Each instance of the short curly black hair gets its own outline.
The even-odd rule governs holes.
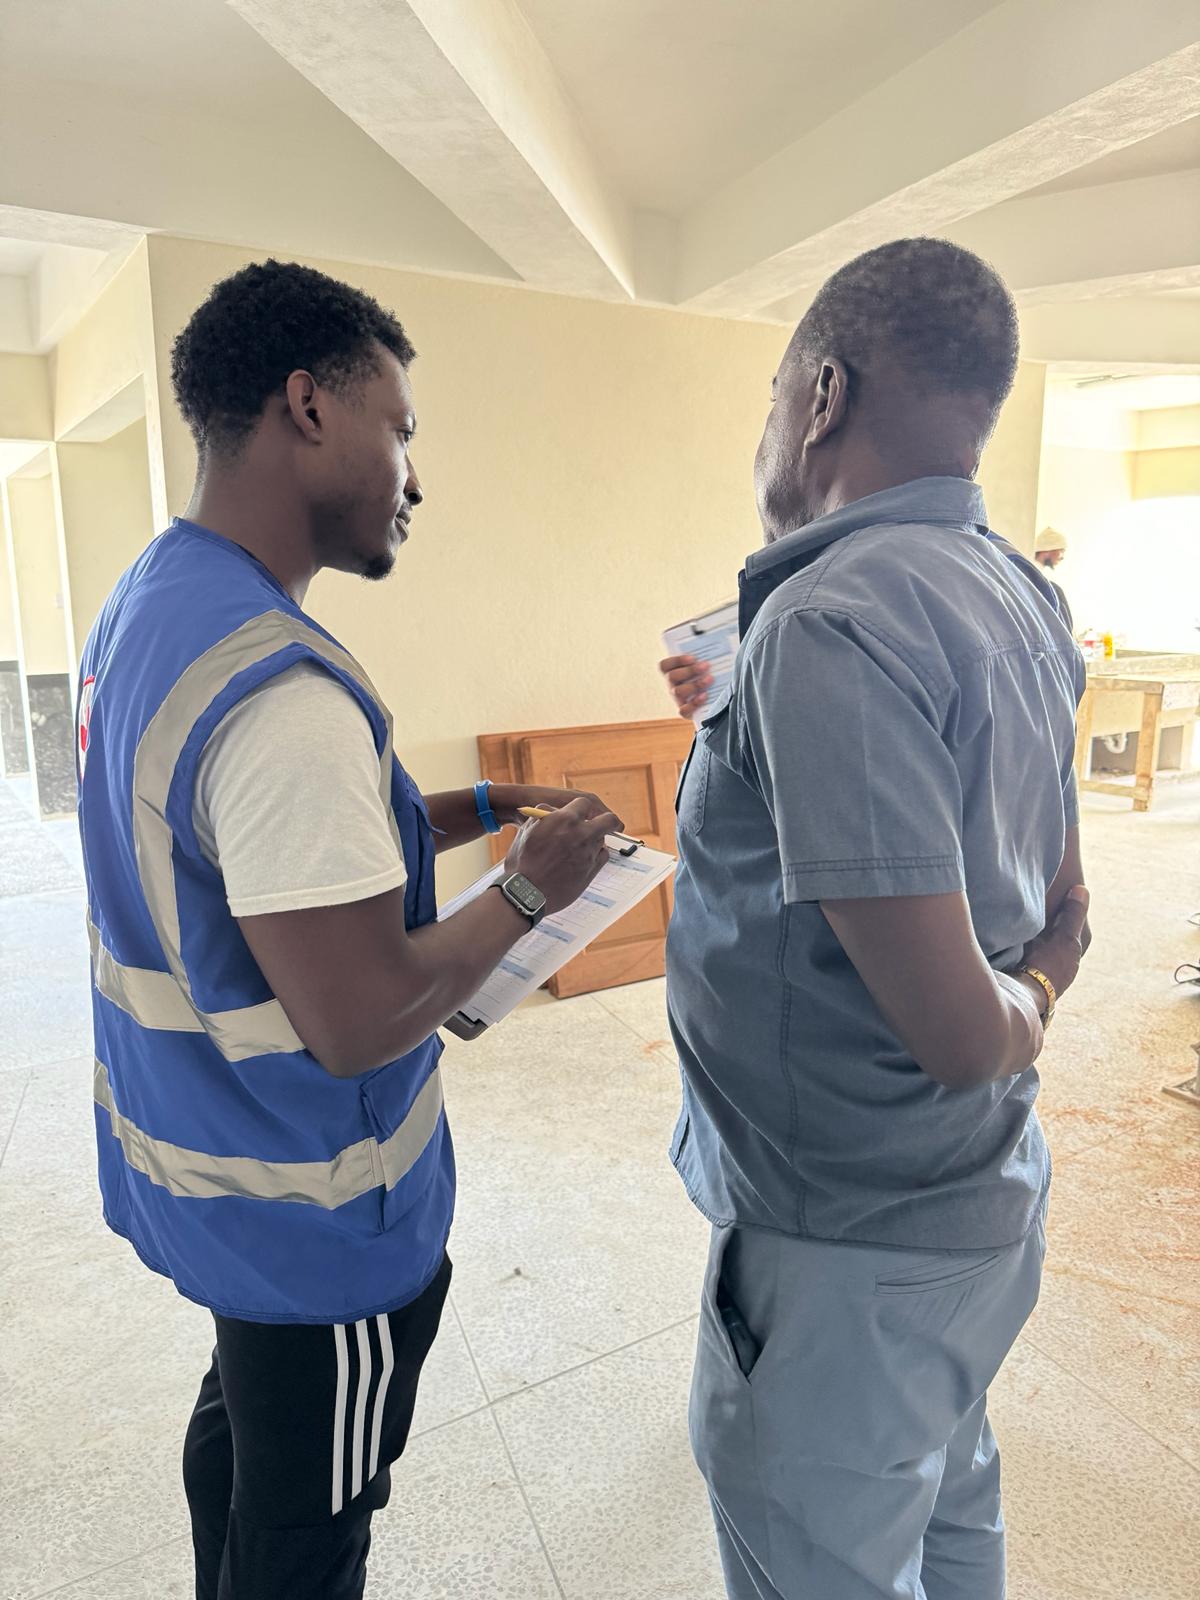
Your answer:
[[[391,352],[406,369],[415,358],[416,351],[398,320],[372,297],[313,268],[271,260],[246,267],[217,284],[174,342],[172,354],[172,384],[177,402],[201,455],[235,453],[254,428],[271,396],[281,391],[292,371],[305,369],[324,385],[343,391],[378,371],[378,345]]]
[[[1012,388],[1019,357],[1019,329],[1015,302],[1003,281],[990,265],[970,251],[939,238],[917,237],[889,242],[850,261],[827,280],[799,325],[792,345],[796,354],[814,361],[836,356],[853,372],[868,373],[884,364],[899,368],[916,391],[926,394],[983,395],[995,415]]]

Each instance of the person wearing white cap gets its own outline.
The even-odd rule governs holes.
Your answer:
[[[1065,557],[1068,543],[1066,535],[1048,525],[1036,537],[1034,560],[1042,569],[1058,600],[1060,615],[1070,631],[1074,632],[1072,613],[1063,588],[1051,575]]]

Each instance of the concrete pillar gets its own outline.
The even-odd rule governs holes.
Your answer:
[[[76,801],[74,712],[73,708],[74,646],[69,627],[69,592],[64,559],[60,501],[52,449],[8,479],[5,488],[6,517],[10,533],[20,639],[22,648],[33,781],[40,814],[47,818],[71,814]]]
[[[11,545],[3,501],[0,499],[0,775],[10,778],[27,776],[30,770],[26,701]]]

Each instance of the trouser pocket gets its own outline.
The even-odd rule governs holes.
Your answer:
[[[908,1261],[902,1268],[898,1262],[896,1271],[877,1274],[875,1281],[876,1294],[909,1294],[932,1293],[961,1286],[992,1271],[1002,1260],[1003,1251],[980,1252],[972,1251],[943,1253],[921,1259],[917,1262]]]
[[[762,1341],[749,1327],[742,1309],[738,1303],[731,1282],[732,1257],[736,1254],[739,1242],[738,1230],[730,1228],[720,1258],[715,1289],[715,1307],[728,1355],[744,1378],[750,1380],[762,1352]]]

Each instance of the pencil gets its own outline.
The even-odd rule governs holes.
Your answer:
[[[523,817],[531,819],[537,819],[553,815],[557,808],[541,806],[539,807],[522,807],[518,809],[518,814]],[[611,835],[630,844],[644,847],[645,841],[620,833]]]

